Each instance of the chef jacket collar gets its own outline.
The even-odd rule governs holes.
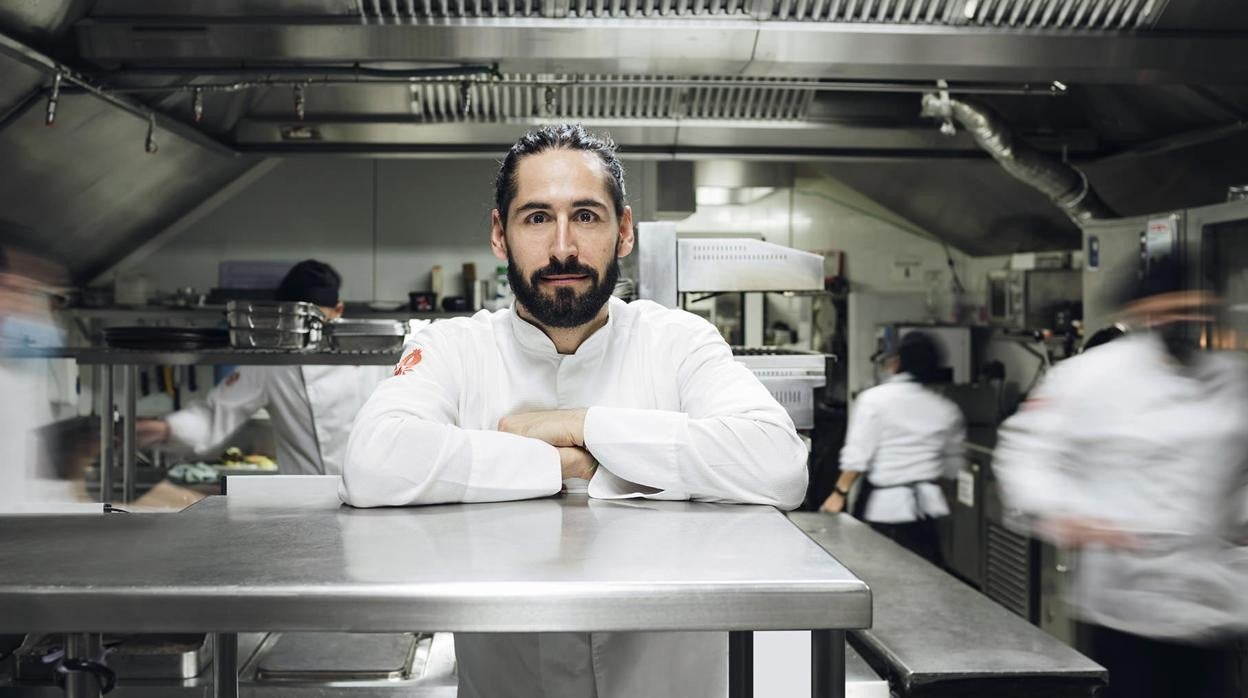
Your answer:
[[[558,352],[552,340],[539,328],[520,316],[513,301],[510,311],[513,334],[518,344],[527,351],[545,356],[559,356]],[[606,347],[617,312],[625,303],[621,300],[613,296],[608,299],[608,315],[607,322],[584,341],[572,356],[582,357],[602,352]]]

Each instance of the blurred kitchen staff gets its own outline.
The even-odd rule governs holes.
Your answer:
[[[1185,696],[1231,696],[1229,640],[1248,627],[1248,548],[1242,547],[1248,522],[1248,378],[1242,356],[1201,352],[1189,337],[1207,320],[1217,299],[1208,292],[1183,290],[1180,266],[1163,259],[1131,289],[1125,309],[1128,325],[1137,330],[1056,366],[1016,415],[1003,425],[994,463],[1005,502],[1025,527],[1057,544],[1079,549],[1069,599],[1087,643],[1084,651],[1110,671],[1111,697]]]
[[[340,474],[352,421],[376,385],[392,371],[383,366],[246,366],[236,369],[211,391],[205,400],[156,420],[140,420],[137,425],[140,446],[163,442],[191,450],[200,458],[217,454],[236,431],[261,408],[267,409],[277,436],[277,462],[280,472],[288,474]],[[279,285],[276,300],[286,302],[307,302],[319,306],[329,322],[341,316],[344,305],[338,297],[342,278],[330,265],[308,259],[294,266]]]
[[[643,300],[628,304],[611,296],[619,272],[618,258],[630,254],[634,241],[631,209],[625,205],[623,170],[612,143],[575,125],[547,126],[526,134],[509,150],[498,175],[491,238],[494,255],[508,262],[508,276],[517,300],[512,308],[436,323],[419,333],[390,380],[384,382],[361,411],[351,436],[343,477],[342,499],[355,507],[513,500],[548,496],[585,483],[590,497],[747,502],[794,508],[802,501],[807,483],[806,450],[788,415],[749,370],[737,362],[714,326],[694,315]],[[727,689],[727,637],[723,632],[636,633],[456,634],[460,698],[521,696],[572,697],[723,698]]]
[[[75,501],[79,495],[73,483],[37,469],[40,458],[33,431],[54,421],[54,410],[50,390],[48,361],[5,357],[11,353],[34,348],[55,348],[63,345],[64,334],[54,321],[52,314],[52,299],[67,283],[65,270],[42,256],[10,245],[0,245],[0,394],[6,397],[0,401],[0,511],[39,510],[40,505],[55,502]]]
[[[820,509],[827,513],[843,512],[850,488],[862,473],[866,474],[854,508],[854,515],[897,542],[937,564],[942,564],[936,520],[951,513],[938,480],[955,477],[963,462],[965,433],[963,416],[956,404],[925,386],[936,381],[943,361],[939,347],[928,334],[913,330],[900,338],[896,355],[889,359],[893,375],[889,380],[860,394],[853,404],[844,447],[841,453],[841,473],[834,490]]]

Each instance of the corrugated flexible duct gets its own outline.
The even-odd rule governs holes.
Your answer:
[[[978,144],[996,160],[1014,177],[1042,192],[1077,225],[1096,219],[1117,218],[1117,214],[1094,191],[1083,173],[1071,165],[1016,140],[1010,128],[987,107],[967,100],[950,98],[946,93],[928,93],[922,96],[922,115],[944,120],[942,132],[953,134],[952,121],[957,121],[972,135]]]

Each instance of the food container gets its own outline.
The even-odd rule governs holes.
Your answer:
[[[331,347],[341,351],[388,351],[397,352],[401,350],[407,332],[406,323],[394,320],[376,319],[378,320],[346,320],[330,323],[325,330]]]
[[[249,349],[294,350],[313,349],[321,344],[322,332],[319,326],[313,330],[299,330],[293,331],[261,329],[229,329],[231,347]]]
[[[234,348],[297,350],[317,348],[322,342],[325,317],[320,308],[310,303],[296,302],[277,302],[231,301],[227,306],[227,319],[230,329],[230,343]]]

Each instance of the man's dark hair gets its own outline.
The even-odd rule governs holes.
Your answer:
[[[941,349],[934,339],[926,333],[919,331],[910,331],[900,338],[897,353],[899,370],[911,374],[921,385],[939,381],[944,358]]]
[[[505,229],[509,207],[517,193],[516,170],[521,159],[550,150],[565,149],[592,152],[600,158],[606,172],[606,182],[617,218],[623,215],[626,197],[623,167],[616,153],[616,144],[607,136],[599,136],[588,132],[579,124],[560,124],[545,126],[529,131],[513,144],[503,161],[495,181],[495,204]]]
[[[342,281],[340,274],[331,266],[320,261],[309,259],[296,264],[286,275],[280,283],[275,296],[276,300],[283,302],[308,302],[319,306],[332,307],[339,303],[339,292]]]

